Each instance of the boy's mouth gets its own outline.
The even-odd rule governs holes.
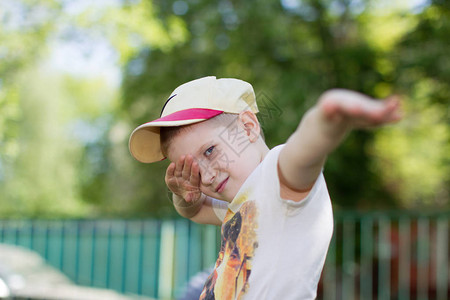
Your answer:
[[[224,189],[227,182],[229,178],[228,176],[227,178],[218,185],[216,189],[216,193],[221,193]]]

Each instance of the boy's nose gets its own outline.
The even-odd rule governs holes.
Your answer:
[[[201,179],[203,185],[211,185],[214,181],[216,177],[216,173],[214,169],[206,166],[207,167],[200,167],[200,171]]]

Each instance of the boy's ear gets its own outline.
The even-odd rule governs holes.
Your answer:
[[[253,112],[249,111],[244,111],[239,114],[238,121],[246,133],[246,134],[251,142],[254,142],[258,140],[260,133],[260,129],[261,131],[260,125],[256,116]]]

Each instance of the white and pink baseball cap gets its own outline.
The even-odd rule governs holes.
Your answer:
[[[258,111],[254,91],[252,85],[242,80],[230,78],[224,78],[218,79],[214,76],[208,76],[188,82],[176,88],[163,106],[161,117],[157,119],[139,126],[132,132],[129,141],[129,149],[134,158],[143,163],[149,163],[159,161],[165,158],[161,151],[160,138],[160,127],[168,127],[189,125],[207,120],[225,112],[238,114],[243,111],[250,110],[256,114]]]

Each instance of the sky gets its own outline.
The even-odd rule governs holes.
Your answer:
[[[113,87],[119,87],[121,82],[121,73],[118,61],[118,54],[106,38],[93,34],[88,35],[86,31],[80,31],[76,33],[75,38],[66,38],[67,32],[74,28],[62,28],[59,32],[51,41],[50,54],[46,63],[52,69],[73,75],[87,78],[92,77],[103,77]],[[98,0],[94,1],[88,0],[79,0],[75,1],[64,1],[64,11],[70,16],[76,17],[78,15],[88,9],[100,12],[108,7],[120,5],[120,0]]]

